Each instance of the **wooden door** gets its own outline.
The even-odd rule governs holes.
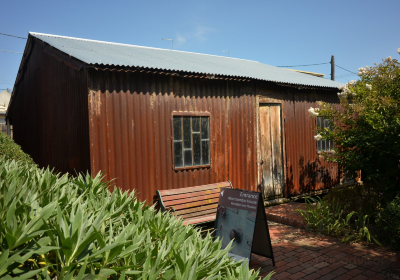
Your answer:
[[[282,136],[281,134],[282,130],[281,119],[281,106],[278,104],[260,104],[260,124],[261,146],[261,179],[262,179],[261,183],[263,194],[265,199],[273,199],[282,196],[284,187],[283,172]]]

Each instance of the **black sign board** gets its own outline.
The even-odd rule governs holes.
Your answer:
[[[215,230],[214,235],[222,240],[222,248],[225,248],[233,238],[233,247],[228,254],[236,260],[241,261],[245,261],[249,264],[252,253],[271,258],[274,266],[275,265],[269,231],[262,197],[260,192],[256,192],[227,188],[221,188],[216,218],[214,228]]]

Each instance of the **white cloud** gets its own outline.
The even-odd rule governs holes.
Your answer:
[[[177,45],[181,45],[185,43],[186,42],[186,38],[178,33],[176,34],[177,40],[176,38],[177,44]]]
[[[194,31],[193,37],[197,39],[197,40],[201,42],[205,42],[208,39],[207,36],[208,35],[211,33],[217,31],[214,29],[206,26],[198,25],[196,28],[195,33]]]
[[[180,33],[176,33],[175,41],[177,46],[180,46],[186,43],[191,41],[204,42],[208,40],[208,35],[209,37],[210,33],[218,31],[213,28],[201,25],[198,25],[192,32],[188,32],[183,34],[183,35]]]

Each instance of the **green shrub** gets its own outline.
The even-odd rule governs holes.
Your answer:
[[[52,173],[49,169],[40,169],[27,163],[1,160],[0,168],[0,278],[9,279],[16,277],[27,279],[35,276],[39,279],[108,279],[257,279],[258,273],[230,259],[227,255],[231,245],[221,251],[221,240],[213,240],[210,234],[202,238],[200,230],[189,225],[183,226],[182,222],[167,213],[161,213],[137,200],[134,192],[129,193],[116,189],[110,193],[107,184],[103,183],[99,174],[93,179],[89,174],[73,178]]]
[[[358,212],[373,217],[380,205],[384,203],[384,196],[380,194],[382,194],[384,188],[379,185],[373,184],[366,184],[364,185],[355,185],[343,187],[336,188],[332,188],[327,195],[325,195],[322,199],[330,205],[332,205],[335,203],[339,203],[342,205],[348,205],[344,210],[344,214],[348,214],[352,212]]]
[[[376,229],[378,236],[382,241],[390,246],[394,250],[400,250],[400,196],[397,196],[394,200],[387,204],[385,208],[378,212],[376,216]]]
[[[0,157],[4,157],[5,160],[10,160],[14,159],[15,160],[22,161],[29,164],[35,164],[31,157],[27,154],[23,152],[20,146],[18,145],[4,133],[0,133]]]
[[[395,197],[396,192],[400,191],[400,167],[399,163],[400,153],[399,145],[400,125],[400,61],[388,57],[381,62],[373,66],[359,69],[358,73],[359,79],[342,86],[338,95],[341,107],[317,100],[318,108],[309,108],[310,116],[315,117],[322,117],[328,120],[330,129],[323,127],[316,127],[317,139],[325,139],[335,142],[334,152],[324,152],[323,155],[326,161],[335,162],[350,174],[354,174],[361,169],[363,181],[381,184],[385,187],[384,195],[391,200]]]
[[[334,201],[329,204],[319,197],[317,199],[306,197],[306,210],[300,209],[294,210],[300,213],[305,220],[308,229],[314,230],[329,235],[340,237],[342,237],[342,242],[366,240],[368,243],[372,240],[379,245],[381,244],[370,234],[369,225],[369,216],[362,213],[353,211],[349,212],[347,211],[348,205],[344,205],[338,201]]]

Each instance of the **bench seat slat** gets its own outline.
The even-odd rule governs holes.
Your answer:
[[[164,202],[165,207],[174,206],[175,210],[179,209],[181,209],[176,206],[191,202],[198,202],[199,204],[200,205],[205,204],[209,204],[208,200],[216,198],[219,198],[219,191],[218,193],[200,196],[193,197],[189,197],[184,199],[173,200]],[[192,206],[187,206],[190,207]]]
[[[220,190],[220,188],[214,188],[216,189],[211,189],[203,191],[194,192],[192,193],[188,193],[176,195],[164,196],[162,197],[164,204],[168,201],[175,200],[183,199],[189,197],[196,197],[206,195],[215,194],[219,196]]]
[[[208,216],[204,216],[190,219],[185,219],[183,222],[184,225],[189,224],[195,224],[207,222],[212,221],[215,219],[215,215],[206,215]]]
[[[210,215],[214,215],[214,220],[216,216],[216,211],[213,207],[213,209],[204,210],[204,211],[197,212],[181,215],[176,215],[184,219],[193,218],[197,216],[203,216]]]
[[[166,190],[161,190],[159,191],[162,196],[165,196],[178,194],[189,193],[193,192],[206,190],[210,189],[226,187],[230,187],[230,186],[229,182],[223,182],[221,183],[217,183],[206,185],[192,187],[176,189]]]

